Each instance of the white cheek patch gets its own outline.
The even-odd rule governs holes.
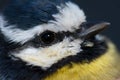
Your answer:
[[[82,51],[80,48],[80,43],[83,42],[79,40],[75,40],[71,42],[70,43],[69,39],[63,39],[65,40],[61,42],[51,46],[44,48],[36,48],[30,47],[23,50],[18,53],[13,52],[12,55],[16,57],[21,59],[23,61],[28,63],[28,65],[38,66],[42,68],[42,69],[46,69],[52,66],[53,64],[58,62],[58,61],[63,59],[64,58],[69,57],[67,56],[77,55],[78,52]]]

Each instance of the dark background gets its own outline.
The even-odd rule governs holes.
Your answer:
[[[79,2],[80,7],[84,10],[86,15],[87,15],[87,20],[90,21],[107,21],[111,23],[111,25],[108,29],[103,32],[103,34],[110,38],[116,45],[117,43],[117,45],[120,51],[120,0],[75,0],[78,4]]]
[[[120,50],[120,0],[73,0],[76,1],[78,4],[79,2],[80,7],[84,10],[86,15],[87,15],[87,20],[90,21],[107,21],[111,23],[111,25],[108,29],[103,32],[103,34],[104,34],[110,38],[114,43],[115,41],[115,45],[116,43],[118,47]],[[6,3],[6,1],[11,1],[9,0],[0,0],[0,8],[1,10]]]

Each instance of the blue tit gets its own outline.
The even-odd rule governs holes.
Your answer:
[[[0,80],[115,80],[120,77],[120,56],[116,48],[112,42],[107,38],[99,33],[108,27],[111,24],[107,22],[98,22],[100,23],[89,22],[86,20],[86,16],[84,12],[77,3],[74,3],[74,1],[66,0],[10,0],[8,4],[2,11],[0,14]]]

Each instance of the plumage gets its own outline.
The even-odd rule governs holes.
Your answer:
[[[119,65],[120,59],[120,55],[118,53],[114,44],[110,42],[108,42],[108,45],[109,47],[106,53],[100,57],[96,59],[89,63],[76,63],[72,62],[70,66],[70,64],[63,67],[53,74],[49,76],[46,78],[44,79],[47,80],[115,80],[120,77],[120,63]]]
[[[74,0],[70,1],[70,0],[18,0],[11,0],[8,4],[3,10],[0,14],[0,80],[113,80],[117,79],[120,75],[120,66],[119,62],[120,60],[120,56],[114,44],[102,35],[98,34],[102,31],[108,27],[111,24],[107,22],[94,23],[90,23],[86,20],[86,16],[83,11],[78,5],[74,3]]]

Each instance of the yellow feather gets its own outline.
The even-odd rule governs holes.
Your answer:
[[[81,63],[75,64],[77,63],[72,63],[72,66],[68,65],[65,66],[58,70],[54,73],[50,75],[46,78],[44,79],[47,80],[116,80],[116,78],[120,77],[120,56],[117,52],[116,48],[115,47],[112,43],[108,43],[109,47],[108,51],[107,52],[107,53],[96,59],[94,61],[90,63],[86,63],[82,64]]]

